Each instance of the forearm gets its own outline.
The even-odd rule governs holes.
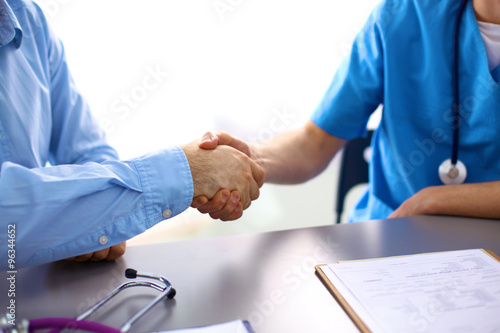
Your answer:
[[[102,249],[129,239],[171,215],[175,216],[187,208],[192,200],[192,186],[188,163],[180,148],[173,148],[127,161],[108,161],[101,164],[69,165],[30,169],[11,163],[3,163],[0,175],[0,227],[7,231],[7,224],[17,224],[16,238],[19,254],[16,261],[19,267],[67,258]],[[7,253],[0,255],[0,269],[8,262],[3,257]],[[6,233],[0,233],[0,244],[6,244]]]
[[[345,141],[328,134],[311,122],[308,122],[305,126],[300,129],[281,134],[267,141],[254,143],[250,145],[252,158],[265,169],[265,182],[283,184],[294,184],[304,182],[314,177],[323,171],[328,165],[338,150],[344,145]]]
[[[413,200],[413,205],[417,207],[415,214],[442,215],[463,216],[485,218],[500,219],[500,207],[499,203],[500,193],[500,181],[495,181],[491,182],[440,186],[429,187],[422,190],[415,195],[417,200]]]

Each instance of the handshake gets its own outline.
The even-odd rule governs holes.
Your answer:
[[[198,209],[202,213],[208,213],[212,218],[224,221],[234,220],[240,218],[244,210],[250,206],[251,202],[259,197],[259,188],[264,184],[264,169],[256,162],[257,158],[252,152],[249,145],[243,141],[224,132],[214,134],[207,132],[201,140],[196,140],[181,147],[186,155],[192,174],[194,192],[191,206]]]

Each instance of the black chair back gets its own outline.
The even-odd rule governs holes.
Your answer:
[[[365,150],[370,147],[373,130],[369,130],[365,138],[357,138],[350,141],[344,147],[341,158],[339,179],[337,191],[337,201],[336,205],[337,223],[341,223],[341,219],[343,211],[346,194],[355,186],[362,183],[368,183],[369,175],[368,163],[365,159]]]

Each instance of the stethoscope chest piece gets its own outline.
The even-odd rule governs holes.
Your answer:
[[[451,159],[446,159],[439,167],[439,176],[443,184],[447,185],[456,184],[460,184],[464,183],[467,175],[467,171],[465,165],[461,161],[457,160],[456,166],[452,164]]]
[[[458,184],[464,183],[467,175],[467,171],[465,166],[462,162],[458,160],[459,138],[460,112],[458,60],[459,60],[459,35],[460,23],[466,6],[469,0],[462,0],[462,1],[459,7],[458,14],[455,24],[454,30],[452,74],[453,98],[452,111],[453,109],[453,139],[451,159],[445,160],[439,167],[438,171],[440,179],[445,185]]]

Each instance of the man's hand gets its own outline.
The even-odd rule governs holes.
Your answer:
[[[393,213],[388,216],[388,218],[392,218],[412,216],[417,215],[430,215],[435,213],[434,206],[437,199],[434,195],[434,188],[429,187],[421,190],[403,202]]]
[[[490,182],[461,184],[432,186],[424,188],[403,202],[389,217],[390,218],[418,215],[437,215],[460,216],[497,219],[500,219],[500,205],[498,205],[498,199],[500,196],[500,181],[492,181]]]
[[[214,149],[219,146],[223,145],[232,147],[241,151],[263,168],[265,172],[265,181],[278,184],[295,184],[302,183],[316,176],[326,168],[335,155],[347,141],[330,134],[319,127],[310,120],[301,128],[280,134],[264,142],[248,144],[241,140],[225,132],[211,133],[205,133],[199,148],[208,149]],[[208,201],[208,198],[195,198],[194,207],[213,211],[212,201]]]
[[[225,207],[229,197],[239,196],[239,199],[242,203],[242,209],[247,209],[251,202],[259,197],[259,188],[263,185],[264,173],[262,168],[245,154],[227,145],[221,146],[211,150],[205,150],[200,148],[200,140],[196,140],[191,143],[181,147],[186,155],[192,172],[194,191],[194,199],[192,205],[204,201],[199,196],[216,199],[219,207]],[[234,206],[233,212],[238,206],[231,200],[227,208],[227,212]],[[227,189],[234,193],[229,194],[219,189]],[[226,216],[215,214],[218,218],[223,218],[228,217]],[[205,212],[212,212],[212,209],[205,209]],[[221,206],[222,200],[225,203]]]
[[[126,241],[121,243],[117,244],[108,248],[93,252],[78,256],[65,259],[66,260],[71,260],[79,262],[88,261],[102,261],[104,260],[109,261],[113,261],[117,259],[122,256],[125,252],[126,248]]]
[[[215,219],[220,219],[223,221],[230,221],[240,218],[247,207],[243,208],[243,204],[239,201],[240,193],[237,191],[230,192],[229,190],[223,188],[210,200],[205,196],[198,196],[194,198],[191,207],[196,208],[202,213],[209,213],[210,216]],[[218,145],[226,145],[234,148],[240,151],[249,157],[252,157],[251,150],[248,144],[242,140],[232,136],[226,132],[219,132],[215,134],[208,132],[203,135],[199,148],[210,150],[216,149]]]
[[[200,145],[199,144],[200,148],[209,150],[214,149],[219,145],[225,145],[230,146],[240,151],[249,157],[253,158],[251,149],[249,145],[244,141],[227,133],[227,132],[222,131],[215,134],[210,132],[205,133],[202,138]]]
[[[199,196],[194,199],[190,207],[197,208],[202,213],[207,213],[214,219],[220,219],[223,221],[228,221],[235,220],[241,217],[243,213],[243,204],[240,200],[240,193],[236,190],[231,192],[226,189],[221,189],[210,201],[204,196]]]

